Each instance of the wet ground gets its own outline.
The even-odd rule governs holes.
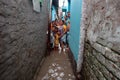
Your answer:
[[[52,51],[50,55],[51,56],[47,56],[43,63],[43,64],[39,70],[36,77],[35,76],[35,80],[75,80],[75,78],[71,65],[69,57],[68,59],[68,54],[70,54],[66,52],[58,53],[58,51]]]

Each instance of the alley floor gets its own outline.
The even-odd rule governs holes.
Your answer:
[[[47,56],[43,63],[43,65],[42,65],[37,73],[37,77],[36,75],[35,80],[75,80],[75,78],[72,68],[70,61],[70,59],[68,57],[68,53],[66,52],[58,53],[58,51],[52,51],[50,54],[50,56]]]

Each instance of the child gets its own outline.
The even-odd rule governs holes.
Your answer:
[[[58,29],[59,28],[55,27],[54,33],[55,41],[54,39],[55,49],[58,48],[59,42],[59,36]]]
[[[61,35],[61,45],[63,52],[65,52],[66,44],[66,36],[67,30],[67,26],[66,26],[64,21],[62,21],[63,31],[63,33]]]

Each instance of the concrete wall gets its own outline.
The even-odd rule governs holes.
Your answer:
[[[49,22],[51,22],[52,18],[52,9],[51,11],[52,5],[52,0],[48,0],[48,6],[49,18]]]
[[[84,19],[83,26],[84,24],[84,29],[86,29],[86,34],[84,52],[84,59],[82,75],[84,76],[84,80],[119,80],[120,78],[120,4],[120,0],[84,0],[85,4],[83,7],[85,8],[83,13],[84,15],[85,13],[83,21]]]
[[[79,45],[79,40],[80,36],[79,38],[80,34],[80,27],[81,13],[81,8],[82,10],[81,5],[75,5],[78,4],[82,4],[82,0],[77,0],[79,1],[72,0],[71,3],[71,12],[70,23],[71,21],[70,33],[69,42],[70,48],[73,54],[76,61],[77,63],[78,59],[79,47],[78,43]]]
[[[43,58],[46,51],[46,32],[48,24],[47,19],[48,21],[47,10],[47,0],[44,0],[43,5],[43,10],[41,13],[37,13],[33,11],[32,2],[31,0],[0,0],[0,80],[32,80],[32,79],[37,68],[42,59]]]

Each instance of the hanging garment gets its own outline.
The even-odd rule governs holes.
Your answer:
[[[40,12],[40,1],[38,0],[32,0],[33,4],[33,10],[37,12]]]

